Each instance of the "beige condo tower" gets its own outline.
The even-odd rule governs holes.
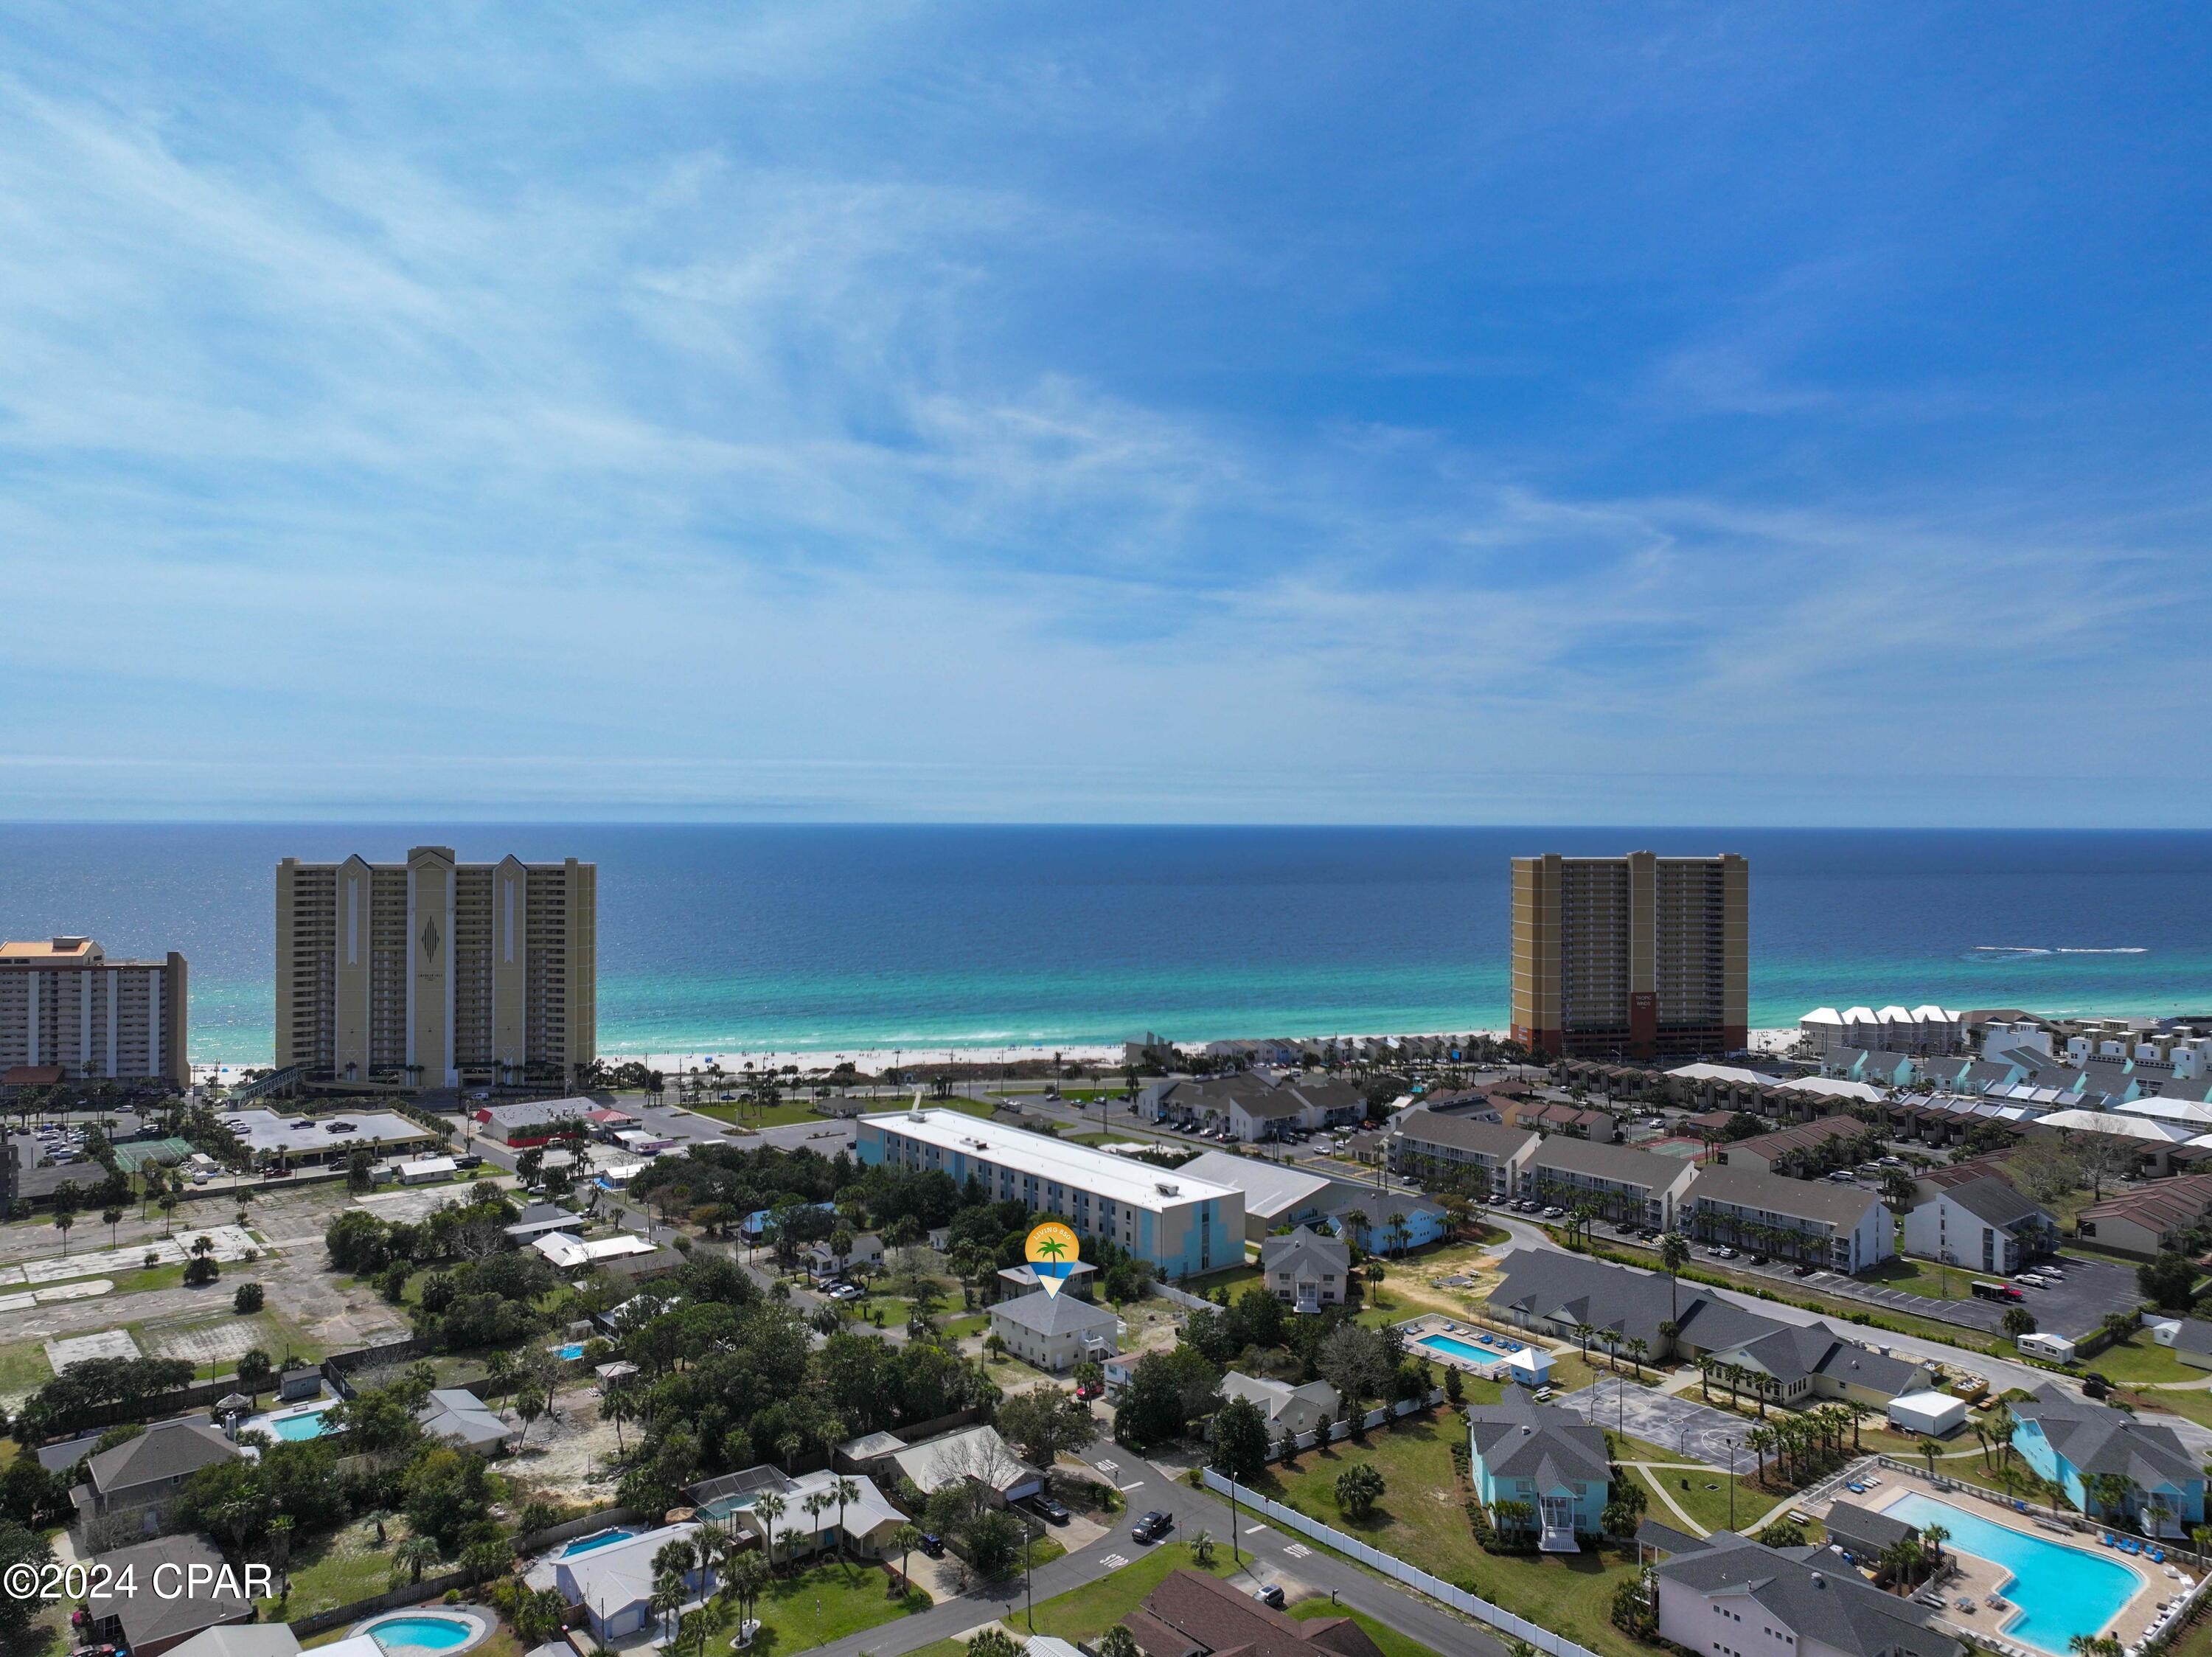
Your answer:
[[[357,855],[336,864],[284,859],[277,865],[276,888],[276,1063],[306,1066],[340,1081],[396,1080],[430,1087],[526,1081],[566,1083],[595,1057],[595,865],[571,858],[557,863],[459,863],[449,847],[413,847],[402,864],[371,864]]]
[[[1665,858],[1642,850],[1613,857],[1528,856],[1511,859],[1511,1035],[1534,1051],[1557,1057],[1645,1058],[1740,1051],[1747,1038],[1747,863],[1741,855]]]

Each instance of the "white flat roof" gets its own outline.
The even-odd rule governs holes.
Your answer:
[[[556,1267],[565,1270],[605,1259],[651,1252],[654,1246],[645,1239],[629,1232],[586,1241],[568,1232],[553,1232],[532,1240],[531,1246],[544,1255]]]
[[[1068,1143],[1044,1135],[1008,1128],[946,1108],[864,1116],[860,1122],[943,1149],[990,1161],[1131,1207],[1159,1211],[1171,1205],[1237,1195],[1229,1188],[1171,1170],[1152,1168],[1087,1146]]]
[[[307,1128],[295,1128],[290,1124],[307,1118],[279,1115],[264,1109],[250,1108],[240,1111],[216,1111],[217,1119],[241,1124],[234,1130],[254,1151],[305,1151],[329,1149],[350,1142],[376,1144],[420,1140],[434,1136],[423,1126],[387,1112],[339,1112],[319,1116]],[[338,1121],[351,1124],[345,1131],[330,1132],[329,1124]]]

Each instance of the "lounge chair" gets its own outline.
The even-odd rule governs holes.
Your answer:
[[[2024,1500],[2014,1498],[2013,1503],[2015,1511],[2025,1514],[2029,1511],[2027,1503]]]
[[[2161,1548],[2153,1547],[2147,1550],[2153,1563],[2163,1564],[2166,1560],[2166,1555]]]
[[[1863,1483],[1854,1482],[1848,1482],[1845,1487],[1854,1493],[1863,1494],[1867,1488]]]
[[[2108,1547],[2116,1545],[2113,1535],[2108,1531],[2101,1532],[2099,1538],[2101,1544]]]
[[[2119,1544],[2123,1551],[2130,1555],[2136,1555],[2142,1552],[2141,1545],[2132,1538],[2123,1538]]]

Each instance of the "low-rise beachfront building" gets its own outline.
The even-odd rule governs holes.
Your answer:
[[[1579,1106],[1554,1100],[1529,1099],[1505,1103],[1501,1111],[1503,1120],[1511,1126],[1547,1135],[1558,1135],[1601,1142],[1614,1142],[1619,1137],[1619,1120],[1611,1112]]]
[[[1471,1477],[1477,1496],[1498,1523],[1498,1505],[1503,1502],[1524,1504],[1543,1552],[1579,1552],[1578,1535],[1600,1535],[1611,1481],[1605,1431],[1567,1410],[1536,1404],[1510,1387],[1498,1404],[1468,1407]]]
[[[1110,1309],[1042,1291],[996,1304],[990,1310],[991,1328],[1016,1355],[1034,1367],[1053,1373],[1063,1373],[1086,1361],[1102,1361],[1117,1353],[1121,1321]]]
[[[1719,1146],[1715,1161],[1722,1166],[1761,1173],[1787,1173],[1802,1175],[1821,1173],[1859,1161],[1868,1154],[1880,1154],[1881,1129],[1850,1115],[1831,1115]]]
[[[2187,1234],[2212,1216],[2212,1174],[2186,1174],[2155,1181],[2095,1203],[2080,1211],[2076,1217],[2076,1234],[2104,1249],[2148,1258],[2178,1246]]]
[[[1687,1157],[1674,1157],[1631,1148],[1554,1136],[1545,1138],[1522,1159],[1519,1167],[1521,1195],[1566,1209],[1590,1202],[1606,1219],[1619,1223],[1674,1230],[1682,1205],[1699,1173]]]
[[[1492,1200],[1509,1199],[1518,1192],[1520,1171],[1527,1157],[1541,1142],[1536,1132],[1466,1115],[1418,1108],[1395,1114],[1383,1131],[1382,1153],[1392,1173],[1443,1183],[1468,1175],[1479,1181],[1481,1192]]]
[[[596,1100],[584,1095],[483,1106],[474,1112],[475,1119],[483,1135],[517,1148],[544,1145],[560,1136],[586,1137],[591,1129],[590,1117],[599,1107]]]
[[[1354,1124],[1368,1114],[1364,1095],[1348,1082],[1324,1078],[1248,1071],[1210,1077],[1171,1077],[1151,1085],[1138,1096],[1137,1112],[1153,1120],[1189,1118],[1202,1126],[1226,1129],[1238,1141],[1255,1142]]]
[[[1340,1304],[1348,1297],[1352,1277],[1350,1246],[1340,1239],[1325,1238],[1302,1226],[1286,1235],[1267,1237],[1262,1241],[1261,1254],[1262,1284],[1277,1298],[1298,1313],[1317,1313],[1325,1307]]]
[[[1700,1239],[1814,1262],[1845,1275],[1863,1271],[1895,1255],[1895,1224],[1877,1194],[1859,1187],[1820,1180],[1802,1180],[1731,1167],[1708,1167],[1699,1172],[1688,1203],[1691,1230]]]
[[[2171,1428],[2140,1420],[2124,1411],[2070,1397],[2048,1383],[2009,1407],[2016,1425],[2012,1446],[2041,1477],[2059,1486],[2082,1513],[2123,1520],[2168,1537],[2185,1536],[2190,1526],[2204,1522],[2207,1479],[2202,1466]]]
[[[1986,1176],[1938,1190],[1906,1212],[1903,1229],[1906,1253],[1993,1274],[2009,1275],[2021,1270],[2029,1260],[2057,1248],[2059,1238],[2057,1217],[2000,1178]]]
[[[1178,1279],[1239,1264],[1243,1261],[1245,1225],[1242,1192],[1048,1136],[1012,1129],[948,1109],[923,1109],[861,1117],[856,1125],[855,1154],[862,1164],[945,1173],[961,1186],[974,1179],[987,1199],[1022,1202],[1029,1209],[1060,1215],[1080,1234],[1107,1237],[1150,1263],[1164,1278]]]
[[[1676,1649],[1710,1657],[1964,1657],[1962,1642],[1936,1628],[1930,1610],[1872,1587],[1827,1549],[1769,1547],[1733,1532],[1721,1530],[1699,1541],[1680,1536],[1678,1550],[1655,1569],[1659,1638]]]

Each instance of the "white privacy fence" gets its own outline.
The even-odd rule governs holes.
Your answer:
[[[1202,1471],[1206,1486],[1218,1493],[1232,1496],[1237,1502],[1266,1516],[1270,1520],[1318,1541],[1509,1636],[1517,1637],[1553,1657],[1595,1657],[1587,1648],[1318,1520],[1234,1483],[1209,1466]]]

